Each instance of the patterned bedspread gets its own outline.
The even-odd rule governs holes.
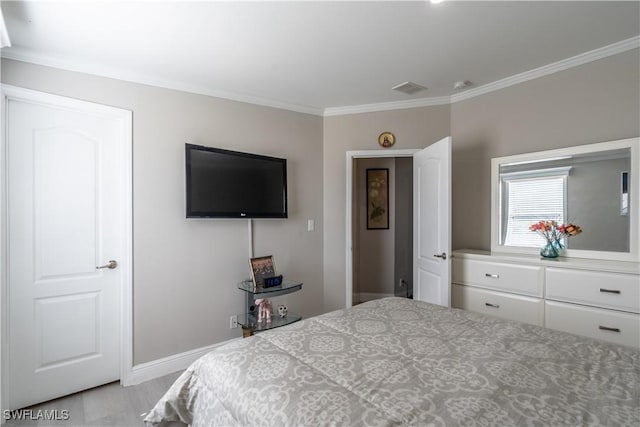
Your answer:
[[[149,426],[168,421],[179,421],[196,426],[331,426],[362,426],[418,425],[449,426],[575,426],[579,425],[640,426],[640,351],[613,345],[560,332],[401,298],[387,298],[322,315],[230,343],[201,358],[185,371],[144,420]]]

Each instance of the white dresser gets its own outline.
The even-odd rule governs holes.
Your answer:
[[[640,348],[640,263],[560,258],[554,260],[544,260],[529,255],[491,254],[487,251],[460,250],[453,252],[452,267],[452,306],[507,319],[524,322],[633,347]]]

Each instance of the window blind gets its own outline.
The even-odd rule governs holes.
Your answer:
[[[545,242],[544,238],[537,233],[530,231],[529,227],[534,223],[543,220],[554,220],[560,223],[564,222],[566,215],[565,209],[566,189],[566,175],[562,176],[552,176],[512,179],[505,181],[508,212],[507,210],[504,244],[511,246],[542,246]]]

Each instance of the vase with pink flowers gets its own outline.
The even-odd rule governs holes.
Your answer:
[[[546,241],[540,252],[541,257],[549,259],[557,258],[564,248],[563,239],[580,234],[582,231],[580,227],[571,223],[563,224],[559,224],[555,221],[551,220],[545,220],[534,223],[529,228],[529,229],[541,235]]]

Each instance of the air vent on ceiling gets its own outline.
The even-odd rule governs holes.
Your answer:
[[[421,91],[426,90],[427,88],[412,82],[404,82],[393,87],[392,90],[396,90],[407,94],[414,94]]]

